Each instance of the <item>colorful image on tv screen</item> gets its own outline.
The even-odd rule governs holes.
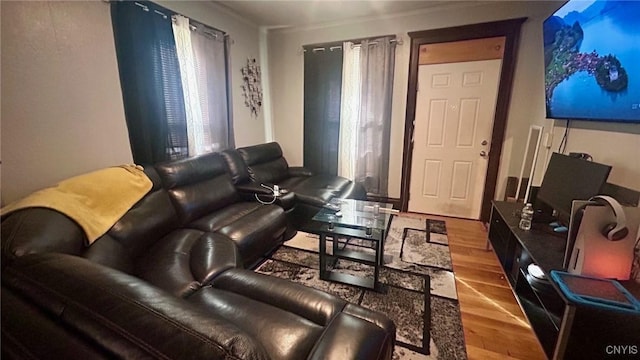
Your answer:
[[[544,22],[545,92],[547,117],[558,119],[575,119],[626,122],[640,122],[640,1],[570,0]]]

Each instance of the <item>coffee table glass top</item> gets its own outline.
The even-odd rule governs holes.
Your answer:
[[[313,220],[325,223],[330,223],[336,226],[348,227],[358,229],[364,229],[368,228],[386,231],[391,218],[391,214],[380,211],[378,215],[374,214],[374,206],[378,205],[382,209],[392,209],[392,204],[381,203],[357,200],[349,199],[332,199],[330,204],[337,207],[335,209],[322,208],[313,218]],[[335,216],[338,206],[341,213],[341,217]]]

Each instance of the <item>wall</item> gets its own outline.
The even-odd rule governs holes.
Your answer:
[[[109,4],[99,0],[76,2],[1,2],[2,102],[1,106],[2,128],[2,178],[1,201],[5,203],[15,200],[35,190],[52,185],[65,178],[108,166],[132,162],[131,154],[124,114],[113,36]],[[240,70],[248,58],[259,58],[259,29],[209,2],[163,2],[161,5],[229,33],[236,44],[231,46],[232,91],[236,144],[242,146],[265,142],[265,131],[262,117],[252,118],[242,99]]]
[[[220,6],[208,1],[155,1],[160,5],[188,17],[226,32],[230,35],[233,42],[231,46],[231,62],[230,67],[232,83],[231,84],[233,104],[234,127],[236,146],[239,147],[264,143],[266,138],[263,111],[259,111],[258,117],[252,117],[249,109],[245,106],[241,88],[243,82],[240,70],[246,63],[248,58],[260,60],[260,43],[259,28],[254,24]]]
[[[590,154],[596,162],[611,165],[612,169],[607,182],[640,191],[640,124],[608,123],[580,121],[571,121],[567,139],[568,139],[565,154],[572,152],[582,152]],[[553,134],[551,150],[547,156],[550,157],[551,152],[557,152],[565,130],[566,120],[548,120],[548,127],[553,126]],[[546,168],[546,161],[535,170],[543,175]],[[538,181],[537,186],[541,183],[543,177],[536,177]]]
[[[406,105],[410,43],[407,32],[433,29],[522,17],[530,18],[523,26],[515,76],[515,83],[503,148],[496,199],[503,196],[507,175],[520,173],[520,161],[524,154],[524,143],[530,123],[544,123],[543,65],[541,23],[549,14],[559,7],[562,2],[518,1],[508,2],[503,1],[476,4],[465,7],[461,4],[454,4],[440,9],[367,19],[318,27],[278,30],[271,31],[269,39],[269,59],[271,75],[271,96],[273,103],[274,136],[281,144],[287,158],[292,165],[301,165],[303,160],[303,57],[300,46],[311,44],[390,34],[397,34],[403,37],[405,44],[397,47],[392,116],[391,155],[389,178],[391,197],[400,197],[402,150]]]
[[[65,178],[107,166],[131,162],[132,158],[125,121],[109,10],[109,6],[101,2],[3,2],[2,6],[2,65],[2,201],[6,203]]]

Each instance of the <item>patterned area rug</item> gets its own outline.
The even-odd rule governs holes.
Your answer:
[[[319,240],[317,235],[300,232],[279,249],[255,270],[261,273],[287,279],[334,294],[348,301],[385,314],[395,321],[397,329],[397,342],[393,358],[398,360],[427,359],[467,359],[457,296],[448,245],[445,222],[437,220],[424,220],[401,216],[394,216],[384,247],[384,258],[385,264],[380,273],[380,280],[384,285],[384,291],[380,293],[353,286],[319,280]],[[373,267],[340,259],[334,266],[334,270],[360,276],[373,276]],[[340,239],[340,247],[362,251],[372,251],[370,242],[366,240],[350,239]],[[329,242],[326,247],[330,251],[331,247]]]

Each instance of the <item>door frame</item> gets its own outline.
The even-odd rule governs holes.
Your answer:
[[[491,202],[494,198],[510,100],[521,26],[528,18],[515,19],[454,27],[413,32],[408,33],[411,39],[410,62],[409,68],[407,102],[404,135],[403,156],[401,186],[401,210],[406,212],[408,208],[413,146],[412,142],[416,107],[420,46],[427,44],[505,36],[505,45],[496,104],[487,172],[481,207],[480,219],[484,222],[488,222],[490,213]]]

